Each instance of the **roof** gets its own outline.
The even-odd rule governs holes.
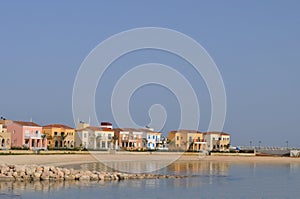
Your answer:
[[[160,132],[154,131],[144,128],[114,128],[115,131],[120,131],[135,132],[147,132],[158,133],[162,133]]]
[[[33,122],[29,122],[19,121],[12,121],[15,123],[22,126],[32,126],[41,127],[41,126]]]
[[[112,126],[112,123],[108,122],[101,122],[101,126],[102,125]]]
[[[110,131],[111,132],[115,130],[108,128],[103,128],[96,126],[90,126],[82,129],[77,129],[77,131],[88,130],[89,129],[93,131]]]
[[[202,132],[195,130],[191,130],[181,129],[179,130],[175,130],[168,133],[200,133]]]
[[[58,128],[71,129],[75,129],[66,125],[60,124],[50,124],[48,125],[43,126],[43,128]]]
[[[203,132],[203,134],[215,134],[226,135],[230,135],[230,134],[222,132]]]

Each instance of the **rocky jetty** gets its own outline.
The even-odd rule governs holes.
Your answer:
[[[26,165],[0,165],[0,182],[7,181],[117,181],[131,179],[149,179],[172,178],[182,178],[183,176],[160,175],[158,174],[132,174],[117,172],[107,172],[95,171],[79,170],[69,169],[51,166]]]

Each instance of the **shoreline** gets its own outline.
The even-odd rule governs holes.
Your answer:
[[[300,164],[300,158],[290,157],[263,156],[230,156],[226,155],[224,156],[220,155],[216,156],[199,156],[199,154],[195,154],[167,153],[154,154],[120,153],[115,154],[103,153],[85,153],[83,154],[59,154],[39,155],[35,154],[21,155],[0,155],[0,164],[25,165],[30,165],[34,164],[39,165],[43,165],[60,166],[76,164],[92,163],[101,162],[105,163],[118,162],[130,162],[134,161],[138,162],[157,161],[166,161],[171,163],[175,161],[204,161],[223,162],[239,164],[251,163],[264,164],[288,164],[286,163]]]

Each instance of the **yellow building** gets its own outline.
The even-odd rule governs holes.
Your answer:
[[[11,147],[11,133],[7,131],[6,124],[7,120],[0,120],[0,149],[10,149]]]
[[[197,151],[206,149],[206,143],[204,139],[203,140],[203,135],[201,132],[194,130],[176,130],[178,131],[173,131],[169,132],[168,136],[169,144],[169,148],[174,150]]]
[[[43,133],[47,135],[48,142],[48,146],[50,149],[53,148],[74,148],[75,144],[75,129],[71,127],[65,125],[59,124],[48,124],[50,125],[43,126]]]

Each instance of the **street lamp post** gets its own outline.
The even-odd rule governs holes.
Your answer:
[[[289,147],[288,144],[289,144],[287,140],[286,143],[286,147],[288,148]]]
[[[260,150],[261,142],[261,141],[257,142],[259,143],[259,148]]]
[[[250,143],[250,148],[252,148],[252,141],[248,142]]]

